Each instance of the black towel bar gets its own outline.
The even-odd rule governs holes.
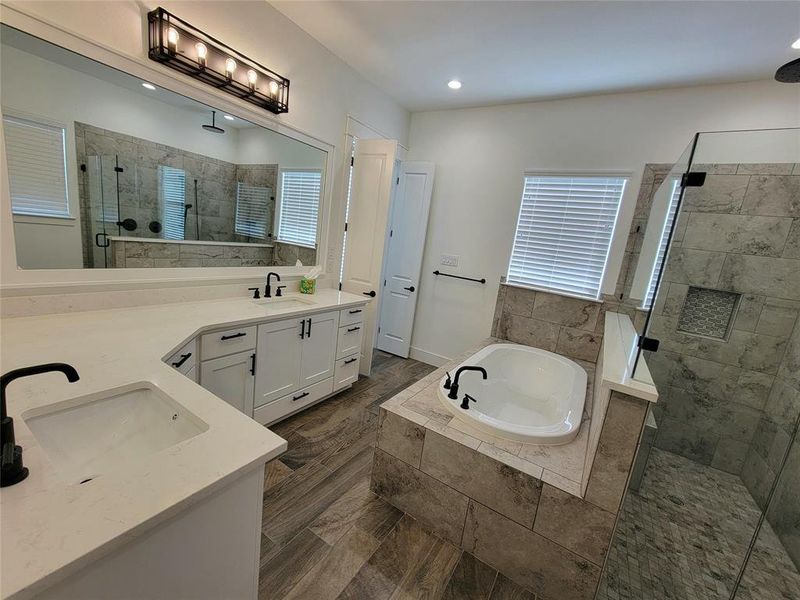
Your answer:
[[[470,281],[477,282],[483,284],[487,283],[485,278],[478,279],[443,273],[437,270],[433,271],[433,275],[455,278]]]

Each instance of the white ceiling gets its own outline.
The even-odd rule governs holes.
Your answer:
[[[411,111],[529,101],[560,97],[772,78],[778,66],[800,56],[789,45],[800,36],[800,1],[636,1],[553,1],[317,1],[276,0],[271,3],[300,27]],[[448,90],[446,82],[455,77],[464,82],[461,91]]]

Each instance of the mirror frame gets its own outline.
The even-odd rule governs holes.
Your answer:
[[[230,96],[216,91],[148,60],[146,55],[134,57],[75,34],[56,25],[28,15],[22,9],[4,4],[0,13],[0,22],[30,35],[197,101],[326,152],[325,181],[321,202],[316,265],[322,267],[322,280],[326,275],[326,261],[334,203],[336,146],[281,122],[275,117]],[[133,289],[245,282],[265,277],[266,267],[133,268],[129,269],[20,269],[17,263],[3,130],[0,122],[0,212],[0,297]],[[300,277],[309,268],[269,267],[287,278]],[[143,23],[142,36],[147,35]]]

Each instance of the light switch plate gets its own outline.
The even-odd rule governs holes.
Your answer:
[[[459,256],[455,255],[443,254],[441,256],[441,265],[453,267],[457,267],[459,262]]]

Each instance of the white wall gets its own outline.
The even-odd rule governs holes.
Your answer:
[[[147,59],[146,12],[161,6],[291,80],[290,113],[274,117],[274,122],[291,127],[335,147],[336,179],[330,187],[338,193],[343,188],[344,154],[340,149],[344,139],[347,116],[351,115],[406,144],[409,120],[408,112],[345,64],[266,2],[232,1],[185,2],[124,0],[120,1],[104,1],[4,2],[0,14],[5,22],[9,4],[30,17],[41,20],[114,52],[126,60],[132,60],[148,69],[155,68],[175,81],[174,88],[188,91],[193,85],[186,78]],[[3,244],[2,284],[45,286],[50,283],[78,284],[87,281],[104,281],[197,278],[198,274],[171,269],[113,272],[85,271],[80,273],[63,271],[17,272],[13,260],[9,260],[8,241]],[[337,269],[341,242],[338,233],[343,225],[343,202],[340,192],[333,197],[329,268]],[[229,275],[234,271],[207,269],[208,276]],[[3,240],[10,240],[9,230],[3,228]],[[219,92],[219,97],[230,105],[229,97]],[[217,93],[204,86],[204,94]]]
[[[531,169],[576,170],[616,170],[633,172],[618,224],[610,273],[615,281],[645,162],[675,162],[696,131],[800,126],[800,87],[765,81],[590,97],[494,107],[418,113],[412,115],[409,159],[434,161],[437,167],[412,345],[416,357],[453,357],[489,334],[499,279],[506,271],[516,224],[524,172]],[[460,255],[458,274],[488,279],[486,286],[434,277],[442,253]]]
[[[278,164],[281,169],[292,168],[302,168],[320,170],[325,170],[326,153],[318,149],[273,132],[259,128],[239,129],[238,142],[237,162],[241,164]]]

